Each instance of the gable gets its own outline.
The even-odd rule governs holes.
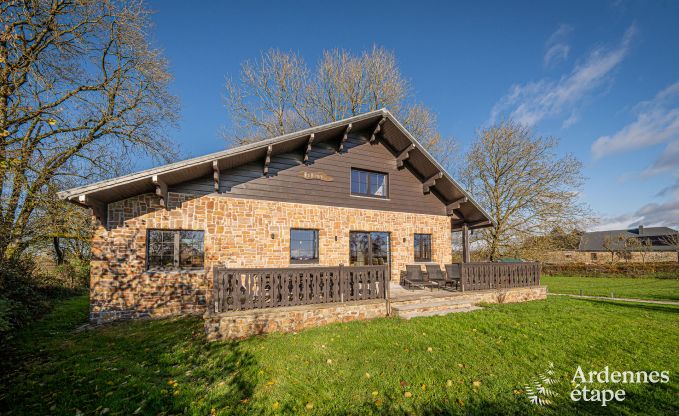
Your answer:
[[[220,171],[219,194],[231,197],[335,206],[440,215],[446,215],[446,205],[434,192],[424,193],[421,179],[408,167],[397,168],[396,156],[380,141],[370,142],[366,131],[349,135],[342,153],[337,152],[336,143],[324,142],[313,144],[309,151],[307,163],[303,162],[305,149],[272,156],[270,162],[267,176],[263,176],[263,161],[252,162],[235,168]],[[351,168],[380,172],[388,175],[388,198],[384,199],[351,195]],[[202,178],[171,186],[168,191],[198,195],[214,193],[213,177],[207,175]]]
[[[430,196],[410,196],[412,181],[405,177],[394,183],[399,187],[404,186],[403,192],[396,195],[393,201],[376,205],[374,199],[360,203],[344,199],[346,194],[327,194],[333,187],[304,185],[305,193],[298,192],[299,181],[293,186],[287,186],[283,172],[292,171],[300,164],[299,155],[304,154],[303,161],[327,162],[327,169],[342,167],[334,165],[331,155],[310,160],[311,151],[333,150],[341,155],[347,153],[349,132],[370,140],[372,147],[380,143],[392,153],[376,157],[356,154],[356,164],[363,163],[373,168],[392,163],[394,157],[399,169],[406,169],[419,180],[422,193],[416,191],[412,195],[435,195],[445,207],[445,215],[451,216],[452,230],[483,228],[493,225],[492,218],[397,120],[387,109],[381,109],[341,120],[253,143],[59,192],[59,198],[90,208],[105,226],[107,204],[141,194],[155,192],[160,198],[160,205],[166,207],[169,190],[194,188],[193,193],[222,191],[221,171],[229,171],[223,188],[227,194],[237,197],[247,191],[248,197],[283,198],[282,194],[259,189],[264,185],[270,185],[267,176],[276,169],[280,189],[292,188],[296,193],[296,201],[309,199],[309,189],[316,189],[318,194],[310,203],[319,204],[321,200],[330,205],[357,203],[364,207],[379,209],[418,212],[437,212],[435,199]],[[214,179],[210,188],[203,187],[211,175]],[[291,165],[283,154],[293,161]],[[392,171],[395,177],[400,173]]]

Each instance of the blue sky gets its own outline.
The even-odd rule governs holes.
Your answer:
[[[172,88],[182,102],[180,130],[170,132],[186,156],[195,156],[222,149],[226,144],[219,133],[230,126],[222,100],[225,76],[237,76],[242,61],[256,58],[261,51],[271,48],[296,51],[310,64],[316,62],[324,49],[343,48],[359,52],[376,44],[394,51],[404,76],[412,83],[416,99],[436,112],[442,135],[455,137],[464,147],[472,141],[476,129],[500,118],[512,117],[531,125],[537,134],[561,138],[560,153],[573,152],[584,164],[588,180],[581,197],[602,218],[597,228],[625,227],[638,224],[679,226],[679,19],[679,1],[522,2],[459,3],[435,2],[296,2],[192,2],[187,1],[149,1],[156,25],[153,35],[156,45],[165,50],[174,79]]]

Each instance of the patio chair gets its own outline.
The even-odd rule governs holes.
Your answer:
[[[444,273],[440,268],[439,265],[433,264],[429,265],[426,265],[426,268],[429,280],[436,283],[440,287],[444,287],[447,285],[452,284],[452,282],[448,282]]]
[[[460,264],[455,263],[453,264],[445,264],[446,274],[446,281],[451,283],[455,290],[461,290],[461,283]]]
[[[415,287],[425,287],[429,283],[422,272],[420,265],[406,265],[406,274],[403,280],[404,285],[407,289],[411,290]]]

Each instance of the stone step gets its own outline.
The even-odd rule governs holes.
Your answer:
[[[396,299],[398,300],[393,300],[392,304],[396,305],[396,304],[400,305],[415,304],[431,302],[441,302],[445,301],[450,302],[455,302],[460,300],[461,296],[458,294],[454,294],[447,296],[434,296],[420,295],[416,294],[408,297],[401,296]]]
[[[483,308],[476,306],[468,306],[468,307],[444,309],[418,312],[417,311],[403,312],[399,312],[398,315],[400,318],[408,320],[413,318],[422,317],[440,316],[455,313],[471,312],[472,311],[483,309]]]
[[[469,307],[473,306],[468,300],[448,300],[450,299],[436,300],[431,300],[422,300],[416,303],[403,303],[397,302],[392,304],[391,307],[396,313],[419,312],[425,312],[439,310],[443,310]]]

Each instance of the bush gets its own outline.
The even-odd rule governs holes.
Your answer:
[[[0,339],[5,340],[11,338],[12,331],[33,321],[50,310],[54,300],[61,299],[81,293],[83,289],[70,288],[48,279],[36,269],[32,261],[28,259],[18,260],[0,260]]]
[[[620,262],[618,263],[593,264],[577,263],[551,264],[544,264],[542,269],[543,275],[560,276],[576,276],[599,277],[615,277],[656,278],[679,279],[679,263],[675,262],[649,263],[636,263]]]

